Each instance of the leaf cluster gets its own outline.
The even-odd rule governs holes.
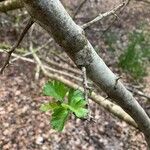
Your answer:
[[[62,131],[66,122],[68,118],[71,113],[75,114],[76,117],[81,118],[85,118],[87,115],[88,111],[85,107],[87,103],[85,101],[83,93],[79,90],[75,90],[71,88],[70,88],[61,82],[55,80],[53,81],[48,81],[44,86],[43,91],[44,95],[49,96],[53,98],[53,101],[41,105],[40,110],[44,112],[51,111],[52,113],[51,119],[50,121],[52,128],[58,131]]]

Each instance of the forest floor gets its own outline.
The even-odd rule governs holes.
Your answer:
[[[18,60],[6,69],[4,74],[0,76],[0,150],[76,150],[146,150],[146,144],[142,133],[117,118],[93,102],[90,101],[92,113],[97,122],[92,122],[87,124],[82,120],[77,119],[73,116],[71,116],[65,127],[64,131],[59,133],[51,129],[49,121],[50,113],[43,113],[38,109],[43,102],[48,102],[50,99],[42,95],[42,88],[45,82],[49,79],[41,73],[38,81],[35,79],[36,65],[22,60]],[[118,34],[118,41],[121,47],[125,47],[127,40],[127,33],[135,29],[139,24],[139,22],[146,22],[150,23],[150,13],[149,4],[138,2],[132,2],[121,15],[119,20],[111,27],[111,32]],[[86,31],[89,39],[92,42],[96,49],[102,49],[97,51],[101,56],[109,67],[117,74],[123,74],[123,78],[126,83],[131,84],[135,84],[128,75],[124,75],[118,68],[117,64],[117,59],[114,59],[114,53],[107,50],[108,46],[102,35],[101,28],[107,28],[106,24],[110,25],[111,19],[107,19],[102,23],[98,23]],[[21,14],[21,11],[5,14],[0,14],[0,21],[5,23],[0,28],[0,43],[11,45],[15,42],[16,38],[26,22],[27,14],[25,13]],[[80,24],[87,21],[94,16],[101,10],[101,12],[105,12],[109,10],[111,5],[111,8],[118,4],[119,0],[113,1],[110,0],[106,1],[93,1],[91,6],[89,1],[85,6],[81,12],[77,15],[76,22]],[[35,47],[39,47],[49,39],[49,35],[39,27],[36,24],[33,39]],[[146,94],[150,94],[150,75],[147,75],[140,85],[144,86],[143,90]],[[63,2],[70,12],[72,11],[79,1],[75,1],[77,2],[65,0]],[[59,49],[59,51],[66,60],[70,61],[66,55],[53,41],[46,49]],[[27,35],[20,47],[24,47],[24,49],[28,49],[29,39]],[[144,108],[146,104],[146,100],[138,95],[135,95]],[[0,54],[0,66],[4,62],[6,54]],[[50,57],[61,64],[61,60]],[[20,13],[20,16],[16,17],[16,13]]]

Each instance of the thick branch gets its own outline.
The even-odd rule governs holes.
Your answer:
[[[112,72],[106,65],[102,59],[98,56],[94,49],[85,36],[82,28],[75,24],[75,23],[66,11],[62,5],[59,0],[22,0],[25,2],[25,6],[32,17],[46,30],[51,34],[52,34],[57,43],[64,48],[67,53],[79,68],[83,66],[86,67],[87,72],[90,79],[97,84],[97,86],[104,90],[112,100],[113,100],[125,110],[136,122],[141,130],[144,134],[150,148],[150,119],[143,109],[133,97],[131,93],[129,92]]]

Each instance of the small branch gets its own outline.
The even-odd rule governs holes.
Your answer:
[[[112,26],[116,21],[117,19],[116,15],[115,17],[108,27],[105,29],[103,31],[101,36],[103,36]]]
[[[87,1],[88,0],[83,0],[76,9],[74,14],[72,18],[75,19],[76,16],[82,8]]]
[[[117,10],[121,9],[125,4],[125,2],[124,2],[115,8],[105,13],[101,14],[100,14],[94,19],[89,22],[87,22],[87,23],[82,25],[81,27],[84,29],[88,28],[88,27],[97,22],[105,18],[106,17],[111,16],[109,15],[114,15],[115,14]]]
[[[91,116],[91,112],[89,103],[88,94],[89,96],[88,92],[89,94],[89,89],[88,84],[87,77],[86,73],[87,75],[86,70],[86,68],[85,67],[81,67],[82,73],[83,83],[84,95],[86,102],[87,100],[87,104],[88,114],[87,121],[89,121],[93,120],[93,117]],[[87,122],[86,125],[88,124]]]
[[[150,96],[145,94],[141,91],[138,90],[134,88],[127,87],[127,89],[133,93],[134,93],[149,100],[150,100]]]
[[[29,19],[29,21],[23,31],[19,37],[19,38],[16,43],[11,49],[8,53],[8,55],[4,64],[0,71],[0,74],[2,74],[4,70],[9,64],[10,58],[12,54],[19,45],[23,39],[25,35],[34,22],[31,20],[33,19]]]
[[[55,68],[47,67],[46,66],[47,70],[48,70],[55,73],[63,75],[67,77],[75,80],[79,82],[82,82],[82,79],[69,73],[59,70],[53,69]],[[37,55],[37,57],[38,57],[38,56]]]
[[[35,52],[37,52],[44,48],[45,47],[54,40],[52,38],[50,39],[44,44],[40,47],[35,50]],[[23,57],[25,57],[33,54],[31,53],[33,52],[29,52],[23,55]],[[15,57],[15,58],[10,61],[13,62],[19,59],[19,57]]]
[[[83,82],[83,86],[84,90],[85,100],[88,101],[88,89],[87,91],[88,86],[86,73],[86,69],[87,68],[83,67],[80,69],[82,70]]]
[[[18,59],[22,59],[21,60],[33,63],[35,62],[31,59],[27,58],[23,56],[18,55],[14,53],[12,53],[12,56]],[[3,53],[6,51],[1,49],[0,48],[0,52]]]
[[[82,75],[81,71],[77,69],[70,67],[66,66],[68,67],[64,66],[62,67],[62,64],[60,64],[56,62],[55,62],[49,58],[47,56],[46,60],[45,58],[42,58],[42,60],[47,62],[49,65],[53,65],[54,66],[62,69],[63,68],[65,70],[73,73],[78,75]],[[68,63],[68,65],[69,65],[69,64]]]
[[[41,69],[39,65],[37,64],[36,68],[35,79],[37,82],[39,80],[40,72]]]
[[[111,27],[116,21],[116,20],[120,17],[116,16],[115,17],[111,23],[103,32],[101,36],[103,36]],[[129,4],[131,0],[124,0],[124,4],[125,3],[121,10],[118,12],[120,13],[125,9],[128,4],[129,6]]]
[[[139,2],[143,2],[149,4],[150,4],[150,1],[148,0],[135,0]]]

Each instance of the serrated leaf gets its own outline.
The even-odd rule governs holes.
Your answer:
[[[46,83],[43,89],[43,91],[44,95],[53,97],[54,98],[57,100],[61,101],[62,102],[65,96],[68,91],[68,87],[62,83],[58,81],[54,81],[50,82],[50,81]]]
[[[69,110],[64,108],[65,107],[60,106],[59,108],[54,109],[54,113],[53,111],[51,122],[52,128],[58,131],[62,131],[69,115]]]
[[[77,117],[82,118],[86,117],[88,113],[88,111],[85,107],[87,103],[84,99],[83,93],[80,91],[79,90],[75,90],[71,89],[69,92],[68,97],[68,108],[73,112],[74,112]]]
[[[60,106],[60,104],[53,102],[55,103],[46,103],[41,105],[40,110],[44,112],[46,112],[54,109]]]
[[[71,102],[72,103],[75,98],[76,100],[77,101],[85,98],[84,97],[83,91],[82,93],[80,90],[78,90],[70,89],[69,91],[68,98],[68,102],[71,106]]]

